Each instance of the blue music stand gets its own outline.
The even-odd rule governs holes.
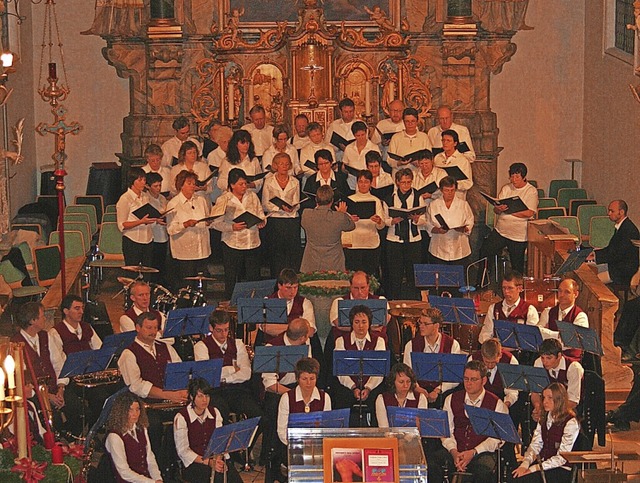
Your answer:
[[[256,346],[253,362],[253,373],[276,373],[293,372],[296,364],[301,358],[308,357],[310,347],[306,344],[296,346]]]
[[[361,305],[367,306],[372,312],[373,318],[372,316],[371,326],[382,326],[386,325],[387,317],[387,311],[388,301],[385,299],[370,299],[356,300],[351,299],[347,300],[339,300],[338,305],[339,327],[350,327],[349,315],[350,311],[354,306]]]
[[[578,250],[570,251],[568,257],[557,270],[554,275],[557,276],[561,276],[567,273],[577,270],[582,264],[586,262],[587,257],[593,252],[593,248],[587,248]]]
[[[390,406],[386,408],[387,410],[387,415],[390,427],[418,427],[422,438],[445,438],[450,436],[450,431],[447,411],[435,409],[409,408],[405,408]]]
[[[288,426],[290,428],[344,428],[349,427],[350,412],[350,408],[335,410],[327,411],[318,411],[307,413],[289,413]]]
[[[522,442],[514,425],[513,421],[508,413],[502,413],[488,409],[469,405],[464,405],[465,409],[474,430],[477,435],[484,436],[515,444],[521,444]]]
[[[59,378],[64,378],[91,373],[102,371],[108,367],[116,351],[116,347],[108,347],[95,350],[79,351],[68,355],[62,368],[60,373]]]
[[[473,300],[468,298],[444,297],[430,295],[428,299],[431,306],[440,310],[443,316],[444,322],[453,324],[474,325],[478,324],[476,309]]]
[[[590,328],[586,328],[569,323],[558,321],[557,325],[560,333],[560,337],[565,347],[578,349],[600,356],[604,355],[601,342],[595,330]]]
[[[287,324],[287,304],[286,299],[274,298],[239,298],[237,302],[238,304],[238,323],[245,324],[257,324],[268,323]]]
[[[164,390],[179,390],[186,389],[190,380],[197,378],[203,378],[210,384],[212,388],[218,387],[220,383],[223,359],[213,359],[209,360],[180,362],[167,364],[165,372]]]
[[[103,341],[102,348],[112,347],[115,348],[115,356],[119,356],[122,352],[125,349],[133,343],[137,334],[136,330],[115,334],[111,334],[105,337]]]
[[[437,290],[441,287],[460,287],[465,284],[464,269],[462,265],[419,264],[414,264],[414,270],[415,286],[421,288],[433,287]]]
[[[434,353],[411,352],[411,356],[412,366],[418,380],[423,381],[434,381],[440,383],[444,382],[457,383],[463,382],[464,368],[468,360],[468,356],[464,354]]]
[[[214,455],[220,455],[245,450],[249,447],[256,433],[261,417],[257,417],[231,424],[225,425],[215,429],[212,434],[204,453],[204,459],[209,458]]]
[[[384,377],[389,373],[390,367],[390,351],[364,350],[335,350],[333,354],[333,371],[335,376],[356,376],[360,377],[371,376],[379,376]]]
[[[198,307],[177,309],[169,311],[167,318],[163,335],[164,338],[177,337],[181,337],[189,335],[204,334],[209,333],[209,318],[211,314],[215,309],[215,305],[209,305],[202,307]]]
[[[543,368],[514,364],[498,363],[497,367],[505,389],[514,389],[520,391],[540,393],[549,385],[549,379],[547,371]]]
[[[113,405],[115,400],[119,395],[129,391],[129,388],[125,386],[112,395],[108,397],[105,401],[102,409],[100,414],[98,418],[87,434],[84,444],[85,451],[89,450],[92,440],[100,429],[106,422],[110,414]]]
[[[533,352],[537,352],[543,340],[538,326],[517,323],[509,321],[494,320],[494,331],[496,335],[500,340],[503,347]]]
[[[237,306],[239,298],[263,298],[268,296],[274,292],[277,283],[277,279],[268,279],[270,280],[246,282],[238,282],[235,284],[230,303],[231,306]]]

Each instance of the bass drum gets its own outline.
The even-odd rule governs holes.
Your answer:
[[[193,289],[189,287],[186,287],[179,290],[178,295],[175,302],[174,308],[177,309],[183,308],[202,307],[208,305],[204,294],[197,290]]]

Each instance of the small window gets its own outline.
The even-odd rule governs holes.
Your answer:
[[[634,43],[635,31],[633,30],[627,29],[627,24],[635,24],[635,19],[633,13],[633,6],[634,0],[616,0],[615,5],[615,47],[629,54],[633,55],[634,49]]]

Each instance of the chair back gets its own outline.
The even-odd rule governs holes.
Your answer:
[[[114,204],[110,205],[107,205],[105,208],[105,213],[116,213],[116,205]]]
[[[96,219],[100,221],[104,212],[104,203],[102,195],[77,195],[74,200],[74,205],[91,205],[95,207],[96,213]]]
[[[89,215],[90,223],[90,229],[92,235],[97,232],[97,216],[95,207],[92,205],[70,205],[65,208],[65,213],[86,213]]]
[[[585,189],[581,188],[561,188],[558,193],[557,202],[558,200],[558,206],[563,206],[568,211],[570,207],[570,201],[576,199],[587,199],[587,193]]]
[[[577,217],[571,216],[552,216],[548,219],[557,223],[561,226],[568,229],[571,234],[575,235],[580,242],[582,240],[581,235],[579,224]]]
[[[102,224],[106,222],[116,222],[117,220],[117,214],[113,212],[105,212],[102,217],[101,224]]]
[[[538,203],[538,208],[542,208],[557,207],[557,202],[555,198],[541,197],[543,198],[539,198]]]
[[[22,281],[27,276],[19,270],[9,260],[5,260],[0,263],[0,274],[11,288],[18,288],[22,286]]]
[[[495,213],[493,209],[493,205],[487,204],[485,208],[485,222],[486,226],[492,229],[494,228],[495,224]]]
[[[539,208],[537,212],[538,219],[547,219],[552,216],[566,216],[566,211],[564,207],[550,207],[548,208]]]
[[[45,245],[47,246],[35,247],[33,251],[36,269],[36,277],[39,285],[45,287],[53,284],[61,269],[61,262],[60,249],[58,245]]]
[[[577,188],[578,184],[576,180],[560,179],[552,180],[551,179],[548,197],[552,197],[557,199],[558,195],[558,191],[562,188]]]
[[[607,206],[594,204],[588,204],[586,205],[581,205],[577,207],[577,218],[578,218],[582,234],[588,236],[590,233],[590,222],[592,217],[597,216],[607,216],[608,211]]]
[[[100,251],[104,254],[107,259],[110,254],[113,257],[122,257],[123,254],[122,249],[122,234],[118,228],[117,223],[113,222],[106,222],[102,225],[98,242]]]
[[[615,227],[615,224],[606,216],[594,216],[590,218],[589,245],[595,249],[606,247],[613,236]]]
[[[65,231],[64,233],[65,249],[65,259],[74,258],[87,255],[88,248],[85,244],[83,234],[79,231]],[[49,243],[51,245],[60,245],[60,231],[55,231],[50,234]]]
[[[571,216],[577,216],[577,212],[579,207],[583,205],[596,205],[597,201],[593,199],[571,199],[570,202],[568,214]]]
[[[82,233],[84,246],[87,247],[87,252],[91,245],[92,237],[90,233],[90,229],[89,225],[85,222],[70,222],[64,221],[64,231],[79,231]]]

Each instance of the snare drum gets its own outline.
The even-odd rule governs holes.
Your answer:
[[[544,308],[553,307],[558,303],[557,292],[557,287],[559,279],[555,278],[535,279],[532,277],[524,277],[524,299],[535,307],[540,313]]]

